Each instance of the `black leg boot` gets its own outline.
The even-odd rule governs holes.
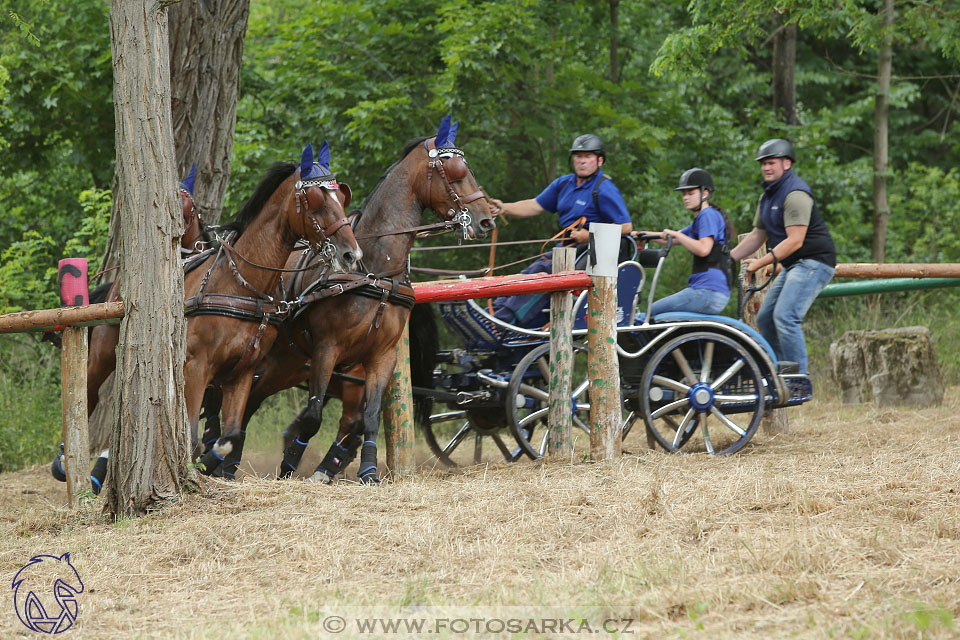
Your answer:
[[[361,450],[361,458],[360,467],[358,471],[358,477],[363,484],[377,485],[381,483],[377,473],[377,446],[375,442],[369,441],[364,441]]]

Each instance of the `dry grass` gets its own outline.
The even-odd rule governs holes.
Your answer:
[[[601,607],[635,620],[630,637],[775,638],[945,638],[960,633],[960,516],[957,491],[960,474],[960,389],[952,388],[941,408],[918,410],[839,406],[822,400],[791,411],[791,434],[773,437],[760,432],[743,455],[724,459],[643,452],[603,464],[526,463],[477,467],[450,474],[431,472],[373,489],[344,481],[329,487],[248,477],[238,483],[209,482],[202,493],[142,520],[108,523],[94,503],[73,514],[59,505],[64,489],[41,468],[0,477],[0,572],[9,578],[32,554],[70,552],[88,590],[81,598],[81,614],[71,638],[324,637],[320,616],[358,605],[519,606],[537,615],[536,606]],[[29,637],[8,606],[0,618],[0,637]]]

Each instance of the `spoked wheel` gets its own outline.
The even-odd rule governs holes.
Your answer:
[[[425,424],[421,424],[426,441],[433,454],[444,464],[452,467],[481,463],[484,459],[485,450],[488,454],[487,458],[512,462],[516,460],[522,455],[522,451],[511,439],[501,410],[497,408],[484,408],[482,409],[458,410],[432,414]]]
[[[659,445],[671,452],[703,452],[713,455],[734,454],[747,444],[756,431],[765,410],[765,396],[761,373],[754,359],[744,347],[731,338],[711,332],[696,332],[677,337],[660,347],[648,363],[644,373],[640,400],[647,429]]]
[[[535,348],[522,359],[514,370],[506,394],[506,410],[508,422],[515,438],[524,454],[531,458],[537,458],[543,456],[547,448],[550,370],[550,343]],[[588,423],[590,406],[588,395],[589,382],[586,376],[586,346],[574,344],[574,358],[570,402],[573,420],[573,438],[574,451],[589,451],[589,431]]]

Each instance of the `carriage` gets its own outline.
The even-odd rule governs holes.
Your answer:
[[[627,449],[639,436],[628,439],[641,423],[649,446],[672,452],[724,455],[738,452],[750,441],[764,415],[772,409],[800,404],[813,398],[810,375],[799,372],[795,364],[778,362],[770,345],[755,329],[732,317],[691,313],[665,313],[652,318],[648,314],[670,246],[640,249],[634,244],[628,260],[619,263],[617,291],[617,348],[621,377],[622,419],[620,427]],[[506,461],[543,456],[547,446],[550,364],[549,329],[526,329],[503,321],[473,300],[437,303],[445,325],[462,341],[463,347],[439,352],[432,388],[415,388],[413,393],[432,398],[432,408],[419,414],[418,421],[430,449],[445,465],[472,464],[484,459],[484,448]],[[575,431],[574,450],[588,448],[590,397],[586,373],[587,293],[581,291],[574,305],[574,365],[570,404]]]

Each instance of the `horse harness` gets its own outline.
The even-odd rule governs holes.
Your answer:
[[[387,304],[395,304],[411,309],[415,303],[415,293],[408,280],[394,277],[405,273],[405,267],[400,267],[392,271],[379,274],[354,272],[350,273],[325,271],[317,280],[301,288],[302,272],[293,278],[289,290],[289,296],[295,295],[296,290],[302,292],[293,302],[291,321],[299,318],[312,303],[349,293],[379,300],[377,310],[366,332],[360,354],[355,361],[338,365],[337,370],[343,371],[348,370],[364,359],[372,345],[380,327]],[[308,358],[312,358],[312,354],[308,353],[295,342],[291,337],[288,344]],[[301,335],[308,344],[312,341],[308,329],[303,329]],[[297,265],[308,262],[313,258],[304,254]]]
[[[258,330],[245,349],[243,355],[225,379],[233,378],[234,373],[243,369],[259,348],[262,335],[268,325],[279,326],[288,316],[296,304],[284,299],[282,280],[278,286],[278,298],[262,291],[251,284],[242,276],[236,263],[238,259],[257,269],[284,273],[298,270],[271,267],[257,264],[243,257],[231,244],[235,236],[231,233],[216,250],[216,256],[204,275],[197,293],[184,301],[184,317],[199,315],[215,315],[259,323]],[[314,193],[323,189],[335,191],[340,188],[334,176],[329,174],[320,177],[296,182],[294,195],[297,214],[309,219],[323,241],[317,247],[308,241],[309,249],[328,266],[337,250],[329,238],[349,223],[345,215],[324,228],[311,212],[321,208],[322,203],[316,203]],[[205,289],[211,273],[219,261],[221,254],[225,256],[227,263],[236,282],[252,293],[254,297],[215,293],[207,293]],[[189,265],[185,265],[185,274],[205,261],[214,250],[209,249],[197,255]]]

